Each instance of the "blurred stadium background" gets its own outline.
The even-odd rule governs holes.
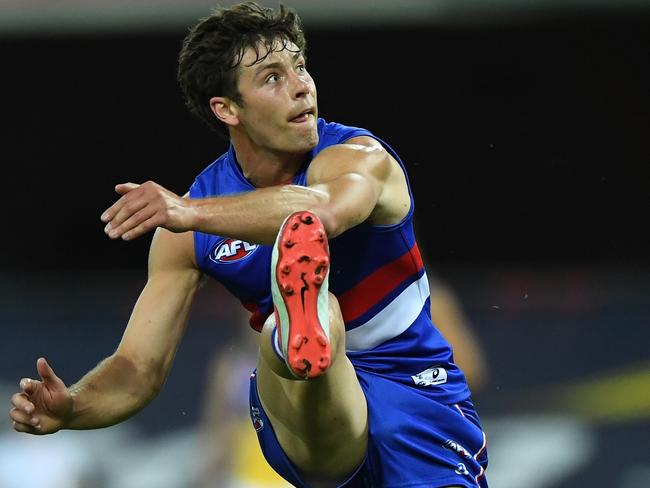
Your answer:
[[[474,394],[488,434],[491,462],[487,477],[494,488],[637,488],[650,486],[650,243],[647,236],[650,176],[650,2],[641,1],[333,0],[326,2],[287,0],[302,15],[309,41],[310,70],[317,82],[322,117],[365,127],[391,142],[408,166],[416,200],[420,243],[432,273],[452,287],[483,349],[487,362],[487,384]],[[153,180],[184,194],[196,174],[224,150],[225,144],[186,112],[175,79],[176,57],[186,29],[216,5],[209,1],[0,0],[0,40],[4,189],[0,267],[0,387],[7,402],[21,377],[35,374],[35,358],[45,355],[64,380],[72,383],[114,349],[146,276],[146,257],[150,236],[131,243],[111,242],[103,235],[99,214],[113,202],[115,182]],[[93,432],[64,432],[45,438],[22,437],[11,430],[6,414],[0,417],[0,488],[207,488],[198,475],[204,454],[200,440],[214,358],[223,350],[238,353],[237,341],[249,332],[237,304],[216,284],[207,284],[201,291],[165,389],[143,412],[120,426]],[[230,484],[216,476],[210,486],[263,486],[244,474]],[[232,374],[245,386],[248,368],[233,368]],[[237,470],[255,469],[252,458]],[[231,440],[214,439],[229,450]]]

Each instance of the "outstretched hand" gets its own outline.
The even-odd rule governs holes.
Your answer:
[[[128,240],[136,238],[158,227],[162,227],[174,232],[183,232],[192,229],[193,209],[188,199],[179,196],[152,181],[149,181],[141,185],[130,183],[117,184],[115,188],[116,192],[121,195],[120,199],[102,214],[101,219],[106,225],[104,230],[110,238]]]
[[[61,429],[72,412],[72,398],[66,386],[61,379],[57,377],[53,370],[44,358],[38,358],[37,363],[37,370],[41,381],[28,378],[23,378],[20,382],[21,392],[14,394],[11,399],[13,407],[10,411],[10,417],[13,421],[13,426],[16,431],[34,434],[46,434],[53,433]]]

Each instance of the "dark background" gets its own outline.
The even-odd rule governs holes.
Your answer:
[[[433,262],[524,262],[545,265],[550,262],[647,261],[649,245],[644,231],[648,207],[650,103],[650,16],[620,12],[606,14],[547,16],[507,25],[328,28],[309,28],[309,68],[319,87],[320,115],[330,120],[366,127],[393,145],[407,165],[415,194],[421,245]],[[11,38],[2,40],[3,150],[5,189],[1,267],[14,269],[143,267],[149,237],[138,243],[114,243],[105,238],[98,215],[116,199],[112,189],[117,182],[154,180],[182,195],[197,173],[224,151],[225,143],[186,111],[175,79],[176,59],[185,30],[158,33]]]

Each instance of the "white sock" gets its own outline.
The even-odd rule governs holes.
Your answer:
[[[279,342],[279,335],[277,331],[277,324],[276,327],[272,330],[271,340],[273,349],[276,354],[280,360],[284,362],[286,360],[284,354],[283,354],[281,345]]]

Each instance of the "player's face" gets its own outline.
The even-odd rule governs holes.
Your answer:
[[[318,144],[317,119],[317,96],[314,82],[306,69],[305,59],[294,44],[288,44],[285,49],[271,52],[260,63],[252,64],[257,58],[255,52],[250,48],[246,51],[241,64],[238,87],[243,99],[243,105],[237,109],[239,121],[253,144],[279,152],[300,153],[310,151]],[[262,58],[266,52],[263,46],[260,53]]]

